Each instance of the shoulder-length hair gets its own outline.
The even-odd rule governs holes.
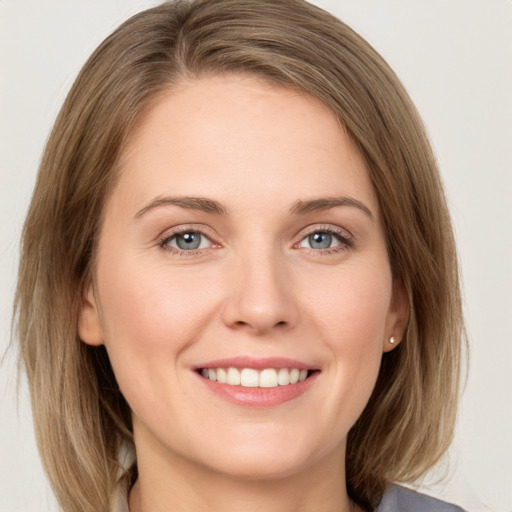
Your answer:
[[[43,463],[60,504],[65,512],[107,512],[120,476],[136,476],[136,466],[123,473],[118,462],[122,445],[133,442],[130,409],[120,393],[104,347],[94,348],[79,341],[77,323],[84,287],[93,272],[95,249],[105,202],[118,174],[119,160],[136,123],[160,95],[182,80],[224,73],[240,73],[256,76],[271,84],[288,87],[319,99],[335,114],[361,153],[379,201],[393,276],[407,289],[411,315],[403,340],[396,349],[384,355],[376,387],[363,413],[349,433],[346,464],[347,485],[351,498],[369,510],[379,502],[388,481],[412,481],[433,465],[446,450],[452,438],[459,385],[461,342],[464,334],[454,238],[439,173],[422,122],[401,83],[382,57],[362,38],[334,16],[301,0],[178,0],[141,12],[124,23],[98,47],[80,72],[58,116],[45,150],[24,229],[15,310],[22,359],[28,376],[38,444]]]

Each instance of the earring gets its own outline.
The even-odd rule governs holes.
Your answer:
[[[394,336],[393,336],[389,339],[389,343],[392,344],[396,343],[394,342],[396,341]]]

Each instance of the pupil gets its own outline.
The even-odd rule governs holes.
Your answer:
[[[184,233],[180,235],[176,239],[176,243],[179,248],[185,250],[193,250],[198,248],[200,244],[201,240],[201,235],[198,233],[191,232],[189,233]]]
[[[329,233],[315,233],[309,236],[309,241],[312,248],[319,249],[325,249],[331,247],[332,237]]]

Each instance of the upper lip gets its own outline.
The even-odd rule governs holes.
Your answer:
[[[248,356],[236,356],[238,357],[227,358],[210,361],[204,363],[196,366],[196,369],[211,368],[227,368],[231,367],[238,368],[251,368],[259,370],[270,368],[280,369],[281,368],[293,368],[309,370],[319,369],[314,366],[294,359],[277,357],[260,358],[256,358]]]

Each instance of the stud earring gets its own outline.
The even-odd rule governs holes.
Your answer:
[[[389,340],[390,345],[391,344],[394,344],[396,340],[395,341],[395,337],[392,336]]]

